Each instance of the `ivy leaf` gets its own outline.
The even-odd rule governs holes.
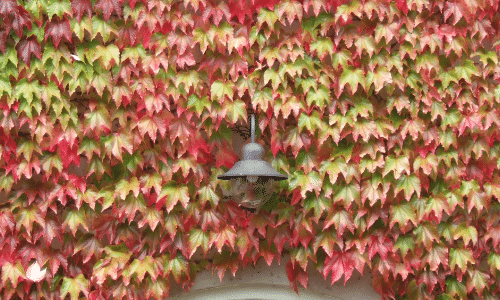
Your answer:
[[[178,255],[169,260],[167,265],[163,267],[165,268],[164,269],[169,271],[173,276],[176,282],[180,283],[182,278],[186,276],[189,277],[189,266],[188,262],[182,255],[178,254]]]
[[[414,193],[416,192],[418,197],[420,197],[421,187],[421,185],[419,177],[415,174],[411,174],[407,176],[405,175],[404,175],[396,181],[395,194],[398,194],[402,189],[404,192],[405,199],[409,201]]]
[[[190,251],[189,257],[187,258],[191,258],[198,248],[200,246],[205,256],[212,244],[210,240],[208,232],[204,231],[200,229],[193,229],[195,228],[191,229],[189,233],[188,244]]]
[[[75,278],[64,277],[61,287],[61,298],[65,298],[68,293],[70,294],[71,300],[78,300],[81,292],[87,297],[89,293],[89,281],[85,278],[83,274],[78,274]]]
[[[102,63],[102,64],[105,68],[106,69],[110,69],[112,66],[121,64],[120,63],[120,51],[116,45],[111,44],[106,46],[98,45],[96,49],[96,54],[92,59],[92,60],[99,59]]]
[[[464,245],[468,245],[471,240],[474,246],[477,242],[478,238],[478,234],[477,229],[473,226],[465,226],[467,225],[462,223],[455,229],[453,237],[456,240],[460,238],[462,238],[464,242]]]
[[[395,251],[399,250],[403,259],[407,254],[411,249],[412,253],[415,247],[415,239],[410,235],[402,235],[398,237],[397,241],[394,245],[394,249]]]
[[[321,178],[317,172],[313,171],[306,174],[302,171],[296,171],[289,180],[290,190],[292,190],[299,186],[301,187],[301,197],[305,197],[307,191],[314,191],[318,196],[322,186],[322,182]]]
[[[334,234],[332,230],[324,230],[322,231],[317,233],[314,240],[313,247],[314,253],[318,252],[319,247],[322,247],[323,249],[330,258],[334,255],[334,246],[340,242],[335,238],[336,234]],[[325,278],[329,271],[327,268],[323,268],[323,272],[327,272],[326,275],[324,273]]]
[[[74,237],[78,229],[79,225],[82,225],[84,229],[88,231],[89,229],[87,223],[88,223],[88,219],[86,211],[82,208],[78,210],[67,210],[65,211],[64,220],[62,226],[64,231],[68,226],[71,231],[73,235]]]
[[[129,154],[133,154],[133,147],[131,139],[131,136],[123,132],[118,133],[114,133],[110,135],[103,138],[105,148],[107,153],[110,153],[121,161],[122,161],[122,149],[125,149]]]
[[[228,244],[234,252],[235,247],[236,235],[236,233],[233,225],[226,225],[225,227],[216,233],[212,234],[215,246],[220,254],[222,250],[222,247],[226,244]]]
[[[381,256],[382,260],[386,260],[389,253],[391,253],[393,248],[393,244],[390,238],[383,236],[379,234],[375,236],[371,235],[371,240],[368,246],[368,255],[370,260],[372,259],[374,255],[378,253]]]
[[[75,254],[81,251],[84,256],[82,262],[87,263],[93,255],[97,259],[99,259],[101,254],[104,250],[99,239],[97,239],[92,233],[87,233],[81,237],[76,244],[74,250],[74,254]]]
[[[95,9],[99,10],[101,11],[105,21],[108,22],[111,15],[114,11],[118,16],[121,16],[121,8],[120,4],[118,0],[98,0],[98,1],[95,5]]]
[[[475,261],[472,255],[472,253],[470,249],[458,248],[452,248],[449,252],[449,265],[452,270],[453,270],[458,266],[462,272],[466,271],[468,267],[468,264],[474,265]]]
[[[337,281],[344,275],[344,286],[347,281],[352,275],[355,268],[361,273],[363,272],[364,262],[357,252],[354,250],[349,250],[345,252],[341,252],[335,251],[331,255],[327,256],[325,260],[325,264],[323,267],[323,275],[326,279],[327,275],[332,271],[332,285]]]
[[[70,1],[66,0],[62,0],[64,1],[50,1],[49,3],[45,4],[45,9],[47,13],[48,18],[51,19],[55,15],[57,15],[57,17],[62,18],[66,12],[67,14],[71,9],[71,5]]]
[[[38,206],[31,205],[21,210],[15,215],[16,219],[16,229],[20,231],[22,225],[28,233],[31,233],[33,226],[35,222],[39,224],[43,229],[45,226],[45,221],[44,216],[40,210]]]
[[[45,41],[47,41],[48,37],[52,37],[52,41],[57,49],[63,36],[71,44],[71,37],[72,33],[69,20],[67,18],[61,19],[56,17],[51,20],[45,27]]]
[[[210,92],[212,100],[223,101],[225,96],[226,97],[232,100],[234,91],[234,82],[230,81],[223,82],[219,80],[217,80],[212,83],[210,90]]]
[[[410,203],[406,202],[407,203],[399,203],[401,204],[391,206],[391,219],[390,224],[391,228],[393,227],[395,223],[398,223],[400,228],[405,228],[410,221],[413,225],[417,225],[416,219],[416,215],[414,210]]]
[[[423,257],[423,261],[429,264],[431,272],[432,271],[437,271],[440,265],[444,267],[448,267],[448,248],[444,246],[440,245],[434,244],[432,248],[428,249],[428,253]]]
[[[90,0],[71,0],[71,7],[79,23],[81,20],[82,16],[86,13],[89,18],[93,17],[92,16],[92,5]]]
[[[0,4],[0,15],[5,16],[11,14],[15,14],[17,11],[18,5],[17,1],[13,0],[5,0],[7,1],[2,1]]]
[[[20,260],[16,260],[15,263],[7,262],[5,262],[2,266],[2,284],[5,285],[8,280],[12,285],[13,286],[17,286],[18,281],[20,277],[24,278],[25,276],[25,271],[23,266],[22,265]]]
[[[40,45],[36,38],[37,37],[32,36],[30,37],[22,40],[17,44],[18,50],[18,57],[20,57],[28,66],[29,68],[30,64],[31,56],[32,54],[36,56],[37,58],[41,60],[42,58],[41,46]]]
[[[142,259],[134,259],[130,265],[124,271],[129,277],[136,274],[139,282],[143,281],[146,273],[148,273],[153,280],[156,280],[162,268],[161,264],[155,260],[152,256],[148,255]]]
[[[451,276],[446,279],[446,284],[447,288],[446,292],[450,295],[454,297],[457,296],[461,299],[466,299],[467,297],[467,291],[465,286],[462,282],[458,281],[455,277]]]
[[[159,203],[166,203],[166,208],[168,212],[172,211],[172,210],[179,201],[185,209],[188,204],[190,199],[187,186],[179,186],[175,181],[170,181],[162,187],[161,191],[158,196],[159,200]],[[158,209],[158,203],[157,206]]]
[[[358,85],[361,85],[365,90],[366,88],[366,79],[364,74],[362,70],[360,69],[355,69],[351,66],[347,66],[343,71],[340,77],[340,81],[339,83],[342,89],[344,88],[346,84],[349,84],[351,91],[350,93],[352,94],[356,93],[357,89],[358,89]]]
[[[490,276],[485,272],[480,270],[474,269],[469,269],[468,272],[469,276],[466,283],[467,293],[471,293],[474,288],[481,297],[483,293],[484,289],[488,289]]]

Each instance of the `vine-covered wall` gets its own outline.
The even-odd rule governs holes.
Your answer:
[[[7,299],[161,299],[168,296],[170,285],[179,284],[188,291],[198,271],[206,268],[223,277],[227,269],[234,273],[263,259],[269,264],[288,253],[292,259],[283,262],[293,290],[308,283],[307,265],[312,265],[332,283],[368,269],[374,274],[373,287],[386,299],[470,299],[475,296],[495,300],[500,292],[500,159],[500,130],[499,5],[497,0],[438,1],[248,0],[239,1],[193,0],[0,0],[0,293]],[[234,130],[248,125],[247,110],[254,109],[258,122],[258,141],[269,149],[267,160],[290,179],[280,182],[271,201],[256,213],[241,209],[228,195],[229,183],[216,179],[239,159],[230,139]],[[26,271],[35,259],[47,274],[37,283],[27,278]]]

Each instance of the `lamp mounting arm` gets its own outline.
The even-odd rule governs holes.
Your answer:
[[[251,114],[251,142],[254,143],[255,143],[255,119],[254,114]]]

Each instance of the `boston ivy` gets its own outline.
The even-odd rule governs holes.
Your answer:
[[[496,299],[500,291],[500,172],[500,95],[499,40],[500,17],[498,1],[441,1],[233,0],[140,0],[1,0],[0,9],[0,293],[7,299],[111,299],[164,299],[174,283],[189,291],[198,270],[209,269],[222,279],[228,269],[233,273],[262,259],[269,264],[287,254],[286,269],[292,289],[308,285],[308,264],[333,283],[369,268],[374,275],[373,286],[385,299]],[[267,159],[281,172],[289,174],[289,180],[279,184],[272,200],[257,212],[246,211],[234,203],[230,184],[216,179],[237,161],[230,132],[247,125],[249,108],[256,111],[261,141],[270,149]],[[27,280],[26,268],[35,260],[48,271],[41,282]]]

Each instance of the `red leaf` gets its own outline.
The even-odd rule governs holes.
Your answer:
[[[3,237],[5,235],[7,227],[11,232],[15,228],[15,223],[14,216],[11,211],[7,209],[8,210],[4,210],[0,211],[0,228],[2,228],[1,232],[0,230],[0,235]]]
[[[226,142],[224,142],[219,145],[219,148],[215,155],[216,163],[216,167],[220,169],[220,166],[225,166],[228,168],[232,168],[238,159],[238,158],[235,152],[228,146]]]
[[[124,25],[126,26],[121,26],[118,33],[119,37],[116,43],[120,50],[127,46],[133,46],[136,44],[137,38],[137,30],[134,26]]]
[[[146,26],[141,26],[137,34],[140,37],[142,37],[143,45],[146,49],[149,48],[150,39],[153,33],[152,30],[148,29],[150,28]]]
[[[248,16],[251,21],[252,17],[252,16],[255,10],[253,6],[246,0],[240,1],[234,1],[234,0],[230,2],[229,7],[230,12],[233,17],[237,17],[238,21],[242,24],[244,24],[246,16]]]
[[[252,4],[254,4],[254,11],[258,11],[260,8],[265,7],[269,9],[269,10],[273,10],[275,5],[275,4],[279,3],[279,0],[251,0]]]
[[[408,13],[408,11],[407,0],[396,0],[396,5],[399,10],[401,10],[406,16]]]
[[[4,0],[0,1],[0,15],[5,18],[10,14],[14,14],[18,11],[17,10],[18,5],[16,0]]]
[[[21,37],[23,32],[23,26],[27,26],[30,31],[31,29],[31,21],[29,13],[21,6],[18,6],[18,10],[17,12],[13,14],[14,18],[12,22],[12,27],[15,31],[18,36]]]
[[[338,281],[344,274],[344,285],[351,276],[355,268],[356,268],[361,274],[364,266],[364,263],[358,253],[354,250],[348,250],[350,251],[342,252],[334,251],[331,256],[326,256],[325,263],[323,269],[323,276],[326,278],[330,271],[332,271],[332,284]]]
[[[121,7],[119,3],[119,0],[100,0],[95,4],[95,8],[102,11],[103,16],[106,22],[107,21],[108,21],[113,11],[119,16],[121,16]]]
[[[283,224],[275,228],[271,227],[268,230],[267,240],[268,240],[269,244],[272,240],[276,246],[278,253],[281,254],[285,241],[286,243],[287,241],[290,246],[291,242],[291,236],[290,229],[288,224]]]
[[[210,16],[213,16],[212,20],[215,25],[218,26],[224,15],[226,19],[228,22],[231,18],[231,14],[228,5],[224,2],[220,1],[217,5],[218,6],[214,6],[213,7],[211,3],[207,3],[207,5],[203,11],[202,19],[206,24]]]
[[[0,52],[1,50],[4,55],[6,50],[6,45],[8,33],[7,29],[0,31]]]
[[[25,39],[21,40],[18,44],[18,56],[29,66],[30,66],[30,62],[31,54],[34,54],[38,59],[42,59],[42,56],[41,47],[37,40],[35,36],[32,36],[27,39]]]
[[[48,23],[45,29],[45,42],[50,35],[54,44],[57,49],[63,36],[70,44],[71,40],[72,33],[69,20],[65,17],[63,20],[59,20],[56,16],[50,23]]]
[[[71,0],[71,5],[72,9],[75,14],[78,21],[79,22],[80,22],[83,15],[83,14],[87,13],[88,17],[91,18],[92,16],[92,5],[90,0]]]
[[[80,158],[78,154],[78,144],[77,144],[70,146],[68,142],[64,139],[58,143],[58,148],[57,148],[59,156],[60,156],[63,163],[63,168],[67,168],[73,161],[78,167],[80,163]]]
[[[372,259],[375,254],[379,253],[382,259],[382,260],[386,260],[389,252],[392,251],[393,244],[391,240],[387,237],[384,237],[380,234],[379,234],[375,236],[371,236],[371,242],[369,243],[368,252],[369,258]]]

